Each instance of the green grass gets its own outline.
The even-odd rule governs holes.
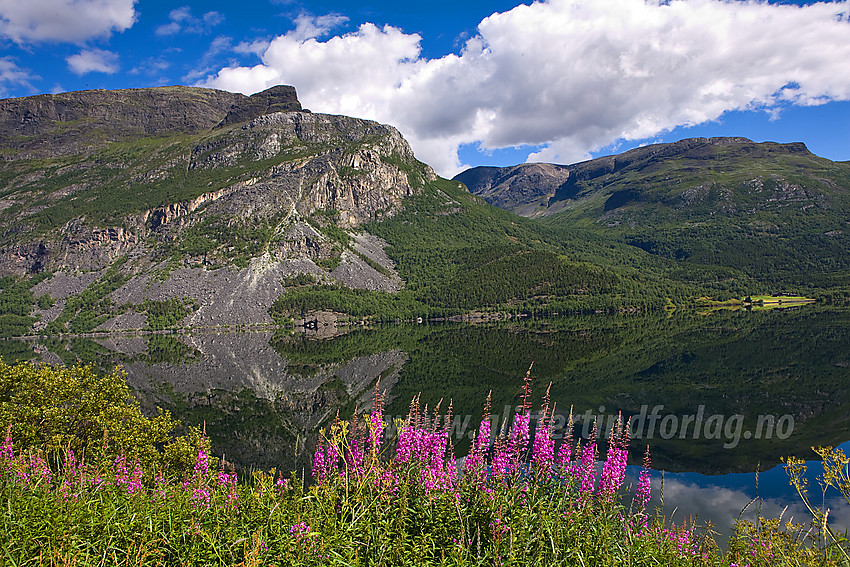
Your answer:
[[[132,443],[134,434],[144,433],[145,424],[119,376],[101,382],[88,370],[0,366],[0,415],[6,421],[16,413],[0,450],[0,514],[3,561],[15,565],[312,565],[385,566],[408,565],[583,565],[589,567],[616,565],[661,565],[698,567],[843,565],[850,541],[817,522],[810,528],[760,517],[755,523],[739,522],[727,548],[721,551],[708,529],[673,525],[646,505],[650,473],[645,461],[635,496],[617,490],[623,482],[627,437],[615,427],[617,441],[610,444],[600,474],[594,469],[595,442],[574,446],[573,460],[555,461],[542,448],[555,446],[547,435],[528,436],[529,408],[517,413],[511,435],[495,445],[492,462],[486,453],[491,439],[484,419],[463,476],[458,476],[453,451],[447,447],[448,420],[428,424],[414,402],[408,420],[385,432],[380,397],[370,415],[333,423],[316,452],[311,479],[261,470],[239,477],[210,454],[202,436],[177,443],[172,455],[193,456],[193,463],[180,459],[178,467],[162,468],[162,454]],[[116,443],[107,444],[99,426],[77,431],[74,420],[57,420],[54,406],[69,418],[93,416],[98,408],[109,410],[104,429]],[[60,396],[32,397],[27,389],[35,375],[50,384]],[[805,470],[796,459],[789,462],[791,480],[800,483]],[[130,428],[110,429],[122,415],[132,418]],[[838,466],[835,485],[840,488],[850,482]],[[845,462],[835,453],[824,451],[827,462]],[[157,436],[171,425],[159,419]],[[818,521],[824,513],[811,504],[811,512]],[[80,442],[90,452],[81,460]],[[15,401],[7,404],[10,388]]]

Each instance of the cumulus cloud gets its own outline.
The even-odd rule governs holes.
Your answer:
[[[246,55],[256,55],[257,57],[261,57],[263,53],[267,50],[270,44],[270,41],[266,39],[256,39],[252,41],[244,41],[234,46],[233,51],[239,54]]]
[[[715,481],[710,478],[703,480],[703,485],[676,479],[674,474],[665,479],[663,487],[664,501],[664,508],[667,513],[676,510],[674,519],[679,525],[683,521],[692,522],[695,517],[702,522],[711,521],[715,530],[726,537],[733,532],[734,522],[739,517],[743,520],[755,522],[758,513],[765,518],[783,518],[783,522],[790,521],[801,524],[806,524],[811,521],[811,515],[802,502],[793,494],[782,497],[766,498],[748,505],[752,501],[754,488],[750,490],[714,485]],[[840,532],[850,528],[850,509],[838,495],[829,492],[825,504],[831,511],[829,517],[830,525]],[[655,475],[652,481],[653,506],[660,505],[661,479]],[[634,486],[637,479],[629,479]],[[721,483],[723,477],[717,477]],[[784,477],[781,484],[785,485]]]
[[[166,36],[182,33],[199,34],[209,33],[214,27],[224,21],[224,16],[218,12],[214,11],[207,12],[199,17],[194,16],[190,7],[184,6],[171,11],[169,15],[169,23],[159,26],[156,30],[155,34]]]
[[[31,75],[27,70],[20,68],[14,60],[10,57],[2,57],[0,60],[0,97],[4,97],[8,96],[10,87],[24,88],[30,91],[36,90],[31,83],[31,80],[38,78]]]
[[[207,85],[249,94],[279,83],[295,85],[304,104],[315,111],[351,114],[394,124],[409,138],[418,156],[446,175],[459,171],[458,144],[480,142],[484,148],[544,145],[529,159],[569,162],[586,158],[588,153],[617,141],[644,139],[678,126],[700,124],[733,110],[774,110],[788,104],[813,105],[833,100],[850,100],[850,0],[801,6],[772,4],[751,0],[549,0],[491,15],[480,23],[477,35],[467,40],[461,52],[433,60],[421,57],[420,37],[390,26],[362,25],[354,32],[319,40],[341,21],[302,16],[294,30],[271,41],[255,67],[227,66],[203,82]]]
[[[131,27],[137,18],[134,6],[136,0],[0,0],[0,37],[6,37],[19,44],[34,42],[63,42],[80,43],[93,38],[108,37],[114,31],[121,32]]]
[[[110,51],[97,49],[84,49],[80,53],[67,57],[66,61],[70,70],[77,75],[81,75],[93,72],[97,72],[109,74],[114,74],[119,70],[118,57],[116,53]]]

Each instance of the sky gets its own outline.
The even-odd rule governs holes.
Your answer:
[[[540,161],[569,164],[647,144],[700,136],[743,136],[755,141],[804,142],[815,154],[837,161],[850,161],[850,0],[828,2],[724,0],[552,0],[535,2],[459,0],[345,2],[341,0],[160,1],[156,0],[0,0],[0,98],[100,88],[112,89],[184,84],[251,94],[281,83],[295,86],[302,104],[313,111],[367,118],[397,126],[420,158],[448,178],[467,167]]]

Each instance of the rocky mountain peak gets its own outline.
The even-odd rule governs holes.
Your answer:
[[[301,104],[298,100],[295,88],[291,86],[277,85],[239,101],[233,104],[227,115],[218,126],[223,127],[249,121],[264,115],[280,112],[294,112],[303,111]]]

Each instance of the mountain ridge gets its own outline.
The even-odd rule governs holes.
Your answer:
[[[0,240],[0,336],[47,335],[184,328],[208,328],[344,320],[390,321],[456,317],[472,313],[484,318],[542,313],[633,312],[686,304],[701,296],[726,299],[770,291],[778,283],[786,290],[826,295],[850,287],[846,219],[846,166],[811,156],[801,144],[786,149],[734,139],[696,140],[639,149],[570,167],[540,164],[514,167],[512,184],[541,218],[528,219],[489,205],[457,181],[442,179],[418,159],[396,128],[367,120],[303,110],[293,87],[278,86],[250,97],[191,87],[166,87],[112,92],[92,91],[0,101],[1,120],[18,128],[0,142],[0,212],[4,219]],[[483,187],[502,171],[483,169]],[[765,258],[753,271],[752,251]]]
[[[44,107],[29,136],[13,135],[0,150],[0,210],[5,220],[0,239],[0,336],[55,335],[174,328],[214,328],[337,319],[391,320],[457,316],[464,313],[540,309],[563,301],[561,309],[622,309],[621,300],[600,293],[636,276],[581,260],[528,221],[502,211],[469,194],[461,184],[438,178],[430,167],[416,159],[408,143],[394,127],[363,119],[305,111],[291,87],[281,86],[247,97],[188,87],[68,94],[66,98],[112,100],[105,107],[75,114],[42,104],[48,98],[7,102],[6,122],[22,123],[29,107]],[[662,285],[648,295],[629,298],[629,309],[662,304]],[[106,119],[121,106],[135,106],[128,125]],[[205,115],[187,124],[181,114],[197,102]],[[173,113],[160,124],[144,125],[164,112]],[[173,97],[167,106],[156,104],[160,97]],[[54,136],[57,129],[80,135]]]
[[[473,194],[479,195],[492,204],[524,216],[540,216],[553,213],[543,210],[529,209],[531,205],[546,207],[553,203],[575,197],[579,191],[577,184],[615,173],[639,162],[673,157],[709,146],[741,147],[751,149],[757,147],[766,148],[770,151],[813,156],[803,142],[779,144],[774,142],[757,143],[745,137],[685,138],[675,142],[649,145],[568,165],[541,163],[529,163],[503,167],[482,166],[468,169],[454,176],[453,180],[463,182]]]
[[[567,166],[547,166],[558,175],[542,179],[538,174],[540,164],[526,164],[494,170],[467,170],[454,177],[491,203],[560,231],[586,230],[599,237],[633,246],[651,254],[695,266],[713,265],[739,269],[751,277],[784,285],[827,286],[850,283],[850,162],[833,162],[813,155],[803,143],[754,142],[742,137],[694,138],[671,143],[652,145]]]
[[[172,87],[43,95],[0,102],[0,124],[14,124],[0,142],[0,207],[5,221],[0,239],[0,288],[11,286],[15,279],[26,278],[37,295],[50,297],[54,305],[46,309],[19,309],[17,323],[39,319],[33,330],[60,332],[144,327],[151,315],[136,316],[119,306],[168,302],[196,325],[271,324],[268,308],[286,288],[281,282],[297,274],[350,287],[377,290],[398,290],[403,286],[379,239],[362,232],[355,240],[347,233],[368,221],[392,216],[402,202],[435,176],[429,167],[416,163],[412,150],[395,128],[367,120],[303,111],[293,87],[279,86],[249,97],[194,87]],[[87,293],[98,295],[94,305],[70,307]],[[183,309],[173,302],[191,299],[195,307]],[[98,316],[74,324],[87,311]]]

